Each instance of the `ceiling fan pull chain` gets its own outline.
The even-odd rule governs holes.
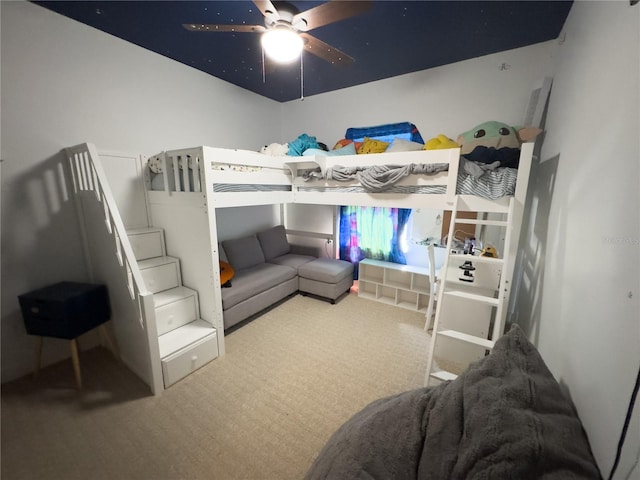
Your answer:
[[[301,101],[305,100],[304,99],[304,78],[303,59],[303,52],[301,52],[300,55],[300,69],[301,89]]]
[[[266,83],[266,77],[265,58],[265,54],[263,46],[262,48],[261,46],[262,64],[262,78],[263,84]]]

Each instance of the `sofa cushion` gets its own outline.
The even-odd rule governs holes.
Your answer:
[[[288,253],[289,254],[282,255],[272,259],[268,260],[269,263],[273,263],[279,265],[287,266],[292,268],[298,271],[299,267],[312,261],[316,260],[317,257],[307,255],[303,255]]]
[[[354,266],[349,262],[341,260],[325,258],[320,258],[311,262],[306,263],[298,268],[298,276],[311,280],[333,284],[337,283],[344,278],[353,274]]]
[[[231,287],[221,289],[223,310],[233,307],[239,303],[257,295],[288,280],[296,277],[296,270],[289,267],[267,263],[263,263],[254,266],[250,269],[236,270]]]
[[[261,246],[265,259],[270,260],[290,252],[290,247],[286,235],[284,226],[278,225],[267,230],[258,233],[257,236]]]
[[[227,240],[222,242],[228,261],[236,271],[244,269],[265,263],[265,258],[261,248],[257,236],[254,234],[249,236],[237,239]]]

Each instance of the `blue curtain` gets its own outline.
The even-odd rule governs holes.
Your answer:
[[[348,261],[354,264],[354,278],[358,279],[358,264],[361,259],[368,258],[389,261],[394,263],[407,264],[400,245],[400,238],[411,214],[411,209],[406,209],[379,207],[342,206],[340,210],[340,224],[339,253],[340,259]]]

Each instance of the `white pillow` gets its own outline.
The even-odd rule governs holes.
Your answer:
[[[424,149],[424,145],[419,143],[399,138],[395,138],[392,144],[387,148],[386,152],[395,152],[416,151]]]
[[[312,148],[308,149],[303,152],[303,156],[333,156],[352,155],[356,155],[355,145],[353,142],[341,148],[328,151]]]

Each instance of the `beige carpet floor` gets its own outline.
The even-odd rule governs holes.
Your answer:
[[[155,397],[149,395],[147,387],[127,369],[116,362],[106,349],[98,348],[81,353],[84,387],[82,392],[75,391],[71,363],[67,361],[42,369],[37,380],[28,377],[2,385],[1,422],[1,479],[301,479],[330,435],[348,418],[375,399],[422,386],[430,335],[423,331],[424,315],[348,295],[335,305],[310,297],[294,296],[226,337],[227,353]]]

